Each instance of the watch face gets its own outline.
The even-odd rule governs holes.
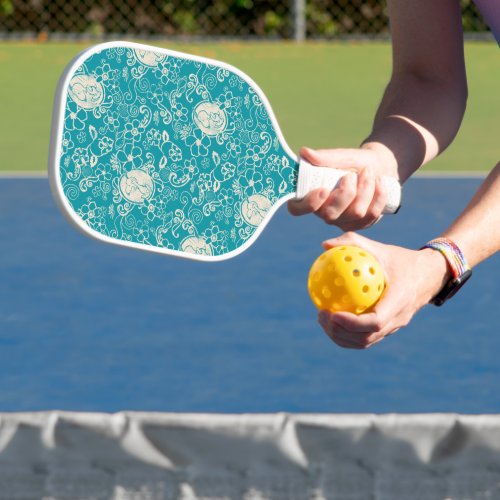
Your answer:
[[[468,280],[472,274],[472,270],[468,269],[465,273],[458,277],[450,280],[443,288],[435,298],[431,301],[434,305],[441,306],[446,301],[455,295],[460,289]]]

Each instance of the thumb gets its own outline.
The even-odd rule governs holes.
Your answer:
[[[316,150],[306,147],[302,147],[299,152],[300,156],[313,165],[326,167],[350,169],[355,171],[359,171],[367,165],[367,152],[359,149],[343,149],[339,148],[335,149],[320,149]]]
[[[365,237],[354,232],[346,232],[339,236],[334,238],[329,239],[323,242],[322,245],[326,250],[337,246],[348,245],[354,245],[362,247],[369,251],[370,251],[370,243],[372,242]]]

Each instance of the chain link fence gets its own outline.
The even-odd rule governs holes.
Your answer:
[[[378,0],[171,0],[0,0],[0,38],[37,37],[41,39],[66,37],[109,38],[119,35],[142,37],[167,37],[180,36],[194,38],[198,37],[279,38],[289,39],[320,38],[334,38],[350,35],[367,36],[385,36],[388,32],[388,22],[385,12],[385,1]],[[463,21],[466,32],[483,33],[489,31],[471,0],[462,0]]]

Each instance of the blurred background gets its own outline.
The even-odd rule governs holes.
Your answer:
[[[118,34],[145,37],[227,37],[297,39],[330,39],[350,35],[380,37],[388,34],[388,24],[383,0],[255,0],[177,0],[173,1],[161,0],[129,0],[125,1],[115,0],[95,1],[91,0],[0,0],[0,38],[90,38],[112,37]],[[471,0],[462,0],[463,23],[467,34],[484,35],[488,30]]]
[[[391,55],[388,21],[383,0],[178,0],[170,1],[104,0],[0,0],[0,87],[4,96],[0,101],[0,172],[45,172],[53,96],[59,76],[72,58],[88,46],[103,40],[120,39],[140,41],[221,60],[240,68],[254,79],[267,95],[290,147],[295,150],[304,145],[312,147],[356,147],[370,132],[373,116],[391,72]],[[497,46],[472,1],[461,0],[470,93],[467,113],[457,139],[446,152],[421,170],[452,171],[488,171],[497,160],[496,144],[485,131],[499,129],[498,111],[492,102],[500,73]]]

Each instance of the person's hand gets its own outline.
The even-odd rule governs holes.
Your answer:
[[[354,233],[346,233],[342,236],[324,242],[323,246],[327,249],[342,245],[355,245],[363,248],[373,254],[383,267],[386,279],[386,287],[380,300],[371,312],[359,315],[346,312],[332,313],[328,311],[319,311],[318,321],[330,338],[341,347],[359,349],[370,347],[409,323],[415,313],[432,299],[441,289],[450,276],[446,261],[440,253],[430,249],[417,251],[379,243]]]
[[[301,200],[292,200],[288,202],[288,208],[290,213],[295,216],[314,213],[323,219],[326,223],[336,225],[345,231],[361,229],[371,226],[381,218],[386,202],[386,195],[380,181],[382,175],[395,175],[395,160],[388,151],[381,148],[369,147],[357,149],[335,149],[313,150],[305,147],[300,150],[300,156],[313,165],[349,170],[350,172],[342,178],[337,187],[331,191],[324,188],[314,190]]]

